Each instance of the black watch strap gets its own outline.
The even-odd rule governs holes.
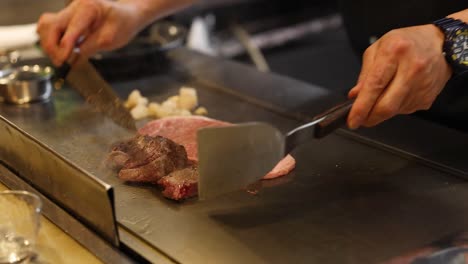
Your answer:
[[[468,24],[463,21],[457,19],[447,18],[443,18],[433,22],[433,24],[439,28],[443,32],[445,36],[443,47],[443,53],[447,61],[451,65],[453,72],[454,76],[468,72],[468,66],[465,57],[461,58],[461,54],[456,55],[454,52],[459,44],[455,44],[458,35],[467,33],[463,33],[468,29]],[[464,39],[465,43],[468,40]],[[460,39],[457,40],[460,41]]]
[[[449,18],[443,18],[435,21],[432,23],[444,31],[447,31],[454,27],[461,26],[465,25],[465,22],[462,21],[457,19]]]

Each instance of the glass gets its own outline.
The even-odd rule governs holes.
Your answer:
[[[35,255],[34,247],[40,226],[40,215],[42,203],[39,197],[34,194],[24,191],[2,191],[0,194],[0,263],[20,263],[29,259]]]

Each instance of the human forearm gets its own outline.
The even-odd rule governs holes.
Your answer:
[[[140,15],[138,19],[138,24],[140,29],[146,26],[156,20],[160,18],[173,13],[180,9],[188,6],[197,0],[120,0],[119,2],[130,6],[136,9]]]
[[[465,22],[466,23],[468,23],[468,9],[467,9],[460,11],[452,14],[448,16],[448,17],[461,20]]]

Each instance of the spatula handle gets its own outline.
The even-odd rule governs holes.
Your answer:
[[[318,118],[324,117],[326,118],[315,126],[315,138],[321,138],[329,134],[338,128],[342,127],[342,126],[346,125],[348,115],[354,103],[354,99],[350,99],[342,104],[336,106],[322,114],[317,117]]]

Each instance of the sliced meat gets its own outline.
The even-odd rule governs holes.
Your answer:
[[[124,167],[125,163],[130,159],[130,157],[127,153],[117,150],[115,150],[110,153],[108,157],[108,161],[107,163],[111,168],[120,170],[120,169]]]
[[[159,136],[154,137],[139,135],[131,139],[120,143],[114,146],[108,158],[114,163],[114,167],[121,167],[119,174],[120,178],[126,181],[135,182],[149,182],[156,183],[162,177],[169,174],[174,171],[184,168],[188,166],[188,160],[185,148],[169,139]]]
[[[295,168],[296,162],[294,158],[290,155],[288,155],[280,161],[267,175],[262,178],[265,179],[273,179],[287,174]]]
[[[139,133],[143,135],[155,136],[157,135],[168,138],[179,144],[183,145],[187,152],[188,158],[193,161],[198,161],[197,136],[197,130],[201,128],[227,126],[232,125],[229,123],[199,116],[190,116],[188,117],[169,117],[152,121],[147,124],[139,130]]]
[[[138,167],[126,169],[121,169],[119,173],[119,178],[125,181],[130,182],[140,182],[157,183],[158,180],[174,171],[178,170],[183,168],[185,166],[179,166],[172,161],[168,156],[162,156],[144,165]]]
[[[113,148],[113,152],[110,154],[117,152],[124,153],[130,158],[125,162],[123,167],[127,169],[131,168],[135,168],[146,164],[162,155],[171,155],[180,156],[186,150],[181,146],[166,138],[159,136],[151,137],[153,136],[136,136],[136,137],[118,144]]]
[[[115,167],[120,169],[119,176],[122,180],[133,182],[147,182],[157,184],[163,188],[162,194],[166,197],[175,200],[181,200],[198,195],[198,172],[196,166],[198,159],[196,138],[198,129],[208,127],[230,126],[230,123],[202,117],[170,117],[150,122],[139,130],[139,135],[129,140],[121,142],[113,146],[109,159]],[[289,155],[276,165],[274,169],[266,175],[264,179],[272,179],[289,173],[295,166],[295,159]]]
[[[148,123],[138,131],[140,134],[145,135],[155,136],[157,135],[169,138],[175,142],[184,146],[187,152],[188,158],[195,163],[198,161],[197,136],[197,130],[202,128],[226,126],[233,125],[230,123],[226,122],[199,116],[190,116],[186,117],[169,117],[152,121]],[[266,175],[264,179],[271,179],[288,174],[289,172],[295,168],[295,159],[288,154],[271,172]]]
[[[197,169],[193,167],[189,167],[184,169],[175,171],[159,180],[158,183],[163,189],[162,194],[166,197],[175,200],[180,200],[196,196],[198,193],[198,177],[199,175]]]

